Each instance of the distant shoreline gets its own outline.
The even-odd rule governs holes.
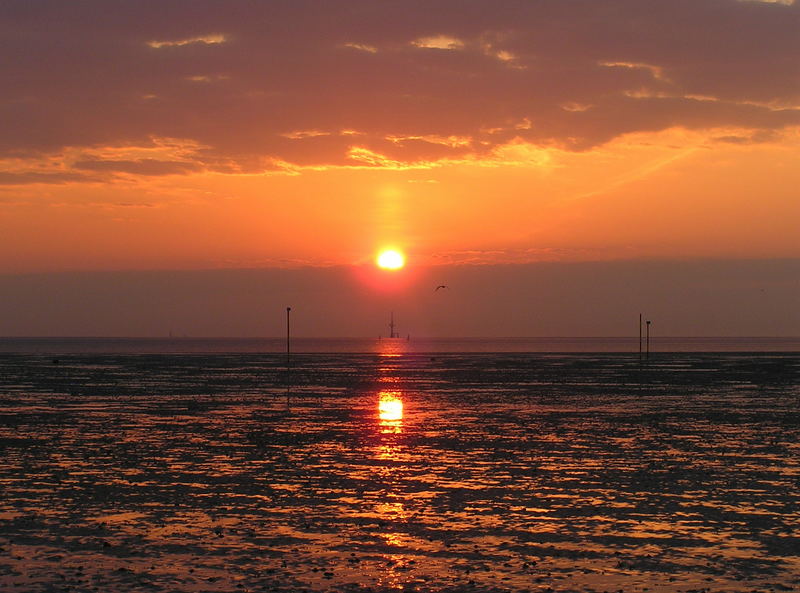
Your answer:
[[[638,337],[570,337],[416,338],[412,335],[410,340],[372,337],[368,338],[292,338],[292,352],[296,354],[331,353],[381,353],[388,349],[395,353],[421,354],[428,353],[600,353],[639,354]],[[270,338],[200,337],[179,336],[171,337],[0,337],[0,354],[44,354],[48,355],[95,354],[256,354],[286,353],[286,337]],[[674,352],[800,352],[800,337],[672,337],[659,336],[650,338],[651,354]]]

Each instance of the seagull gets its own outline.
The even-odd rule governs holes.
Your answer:
[[[449,287],[445,285],[439,285],[435,288],[435,292],[439,290],[440,289],[449,289]]]

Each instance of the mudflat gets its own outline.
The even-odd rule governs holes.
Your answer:
[[[628,354],[407,353],[387,352],[295,355],[288,379],[281,354],[92,354],[0,356],[0,586],[6,592],[95,591],[195,592],[200,591],[577,591],[750,592],[800,589],[800,353],[658,353],[647,364]]]

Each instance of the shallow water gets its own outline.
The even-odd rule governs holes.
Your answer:
[[[394,340],[369,338],[292,338],[291,347],[294,352],[307,353],[379,353],[388,349],[398,349],[408,353],[572,353],[639,353],[639,339],[632,337],[454,338],[419,338]],[[40,338],[6,338],[0,338],[0,353],[55,354],[116,354],[187,353],[201,354],[248,353],[281,353],[286,351],[286,338],[204,338],[182,337],[158,338],[94,338],[90,337]],[[800,337],[672,337],[652,336],[650,345],[652,352],[800,352]]]
[[[647,365],[626,354],[419,354],[387,341],[377,353],[294,355],[288,395],[285,357],[275,354],[59,355],[2,355],[0,368],[0,589],[11,592],[80,591],[549,591],[779,591],[800,588],[800,381],[800,354],[658,354]]]

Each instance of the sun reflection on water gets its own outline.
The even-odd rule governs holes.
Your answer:
[[[403,420],[403,403],[400,392],[396,391],[384,391],[379,394],[379,417],[382,422],[398,422]]]
[[[407,576],[402,573],[407,569],[408,558],[404,552],[410,543],[408,535],[399,527],[409,519],[404,504],[400,501],[393,500],[376,505],[376,511],[389,527],[381,533],[380,537],[387,548],[382,555],[385,561],[383,570],[377,575],[380,587],[387,589],[402,589]]]
[[[379,393],[378,410],[378,416],[382,433],[401,433],[404,409],[400,391],[382,391]]]
[[[383,569],[377,575],[377,585],[384,590],[402,590],[408,576],[405,571],[409,568],[408,559],[404,553],[410,542],[404,526],[408,520],[408,513],[402,501],[398,499],[402,494],[393,487],[400,478],[401,471],[399,464],[408,456],[402,441],[404,411],[403,392],[397,389],[379,391],[377,395],[377,418],[381,436],[380,441],[376,449],[376,457],[384,463],[379,472],[386,487],[385,498],[375,506],[375,511],[383,521],[383,527],[378,535],[386,548],[383,554],[384,562]],[[396,377],[387,376],[387,382],[397,382]]]

